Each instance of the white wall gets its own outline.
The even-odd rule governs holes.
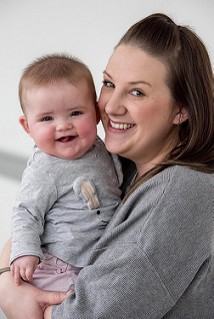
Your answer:
[[[90,68],[94,76],[98,93],[102,79],[102,72],[115,44],[130,25],[145,16],[157,11],[169,14],[179,23],[190,25],[203,39],[212,57],[214,56],[213,20],[214,0],[149,0],[39,0],[0,0],[0,106],[1,110],[0,123],[0,250],[10,231],[10,213],[18,185],[18,181],[12,173],[11,157],[14,161],[15,169],[19,175],[22,165],[18,165],[19,156],[27,157],[31,153],[32,142],[22,130],[17,121],[20,112],[17,94],[17,88],[20,75],[24,67],[35,58],[43,54],[55,52],[69,52],[81,58]],[[3,152],[9,153],[8,160],[2,161],[3,156]],[[6,172],[6,176],[1,174]]]

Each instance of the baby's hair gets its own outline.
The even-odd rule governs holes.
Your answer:
[[[64,80],[73,85],[80,83],[82,81],[86,81],[93,98],[96,103],[96,93],[93,78],[91,73],[87,66],[83,62],[77,58],[71,55],[64,53],[56,54],[48,54],[36,59],[25,68],[21,77],[19,84],[19,97],[22,110],[24,111],[23,95],[23,91],[32,88],[37,87],[48,86]]]

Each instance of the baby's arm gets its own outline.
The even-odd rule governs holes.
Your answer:
[[[33,274],[39,262],[39,257],[35,256],[21,256],[23,257],[18,257],[18,258],[14,260],[11,266],[11,270],[12,276],[13,276],[15,281],[18,286],[21,284],[21,279],[25,280],[26,281],[31,281],[32,279]]]

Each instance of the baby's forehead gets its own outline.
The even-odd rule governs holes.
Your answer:
[[[26,108],[29,108],[33,102],[34,105],[35,101],[44,103],[44,101],[52,101],[51,104],[55,105],[54,100],[63,102],[68,101],[73,105],[73,101],[77,101],[80,105],[84,105],[91,109],[90,105],[95,105],[96,101],[95,96],[88,83],[86,80],[80,81],[76,83],[71,82],[66,80],[60,80],[53,81],[48,83],[39,83],[30,81],[28,84],[27,82],[23,85],[21,94],[20,95],[20,99],[23,110],[27,111]],[[61,97],[59,101],[60,95]]]
[[[81,104],[90,104],[94,103],[94,98],[90,88],[86,81],[81,81],[75,84],[68,81],[61,81],[56,81],[44,85],[35,83],[32,83],[23,87],[21,98],[24,105],[27,101],[27,104],[31,103],[35,99],[39,102],[44,102],[45,100],[55,104],[54,102],[73,101],[77,103],[79,100]]]
[[[50,88],[54,87],[55,88],[56,86],[60,88],[60,87],[69,86],[73,86],[77,87],[80,83],[86,82],[84,78],[80,81],[81,80],[73,80],[65,78],[56,78],[44,79],[36,78],[34,79],[24,79],[22,83],[22,89],[29,90],[36,90],[46,88]]]
[[[39,91],[56,91],[54,90],[61,91],[66,90],[70,88],[73,89],[73,88],[90,92],[90,88],[87,82],[87,81],[84,80],[76,82],[72,82],[67,80],[58,79],[60,80],[56,80],[49,82],[42,82],[32,81],[27,82],[22,86],[22,90],[21,92],[23,97],[29,94],[33,94]]]

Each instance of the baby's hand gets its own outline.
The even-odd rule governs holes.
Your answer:
[[[39,257],[35,256],[21,256],[23,257],[18,257],[18,258],[14,260],[11,266],[11,272],[14,278],[17,285],[19,286],[21,283],[21,279],[25,280],[26,281],[31,281],[32,279],[33,274],[39,262]]]

